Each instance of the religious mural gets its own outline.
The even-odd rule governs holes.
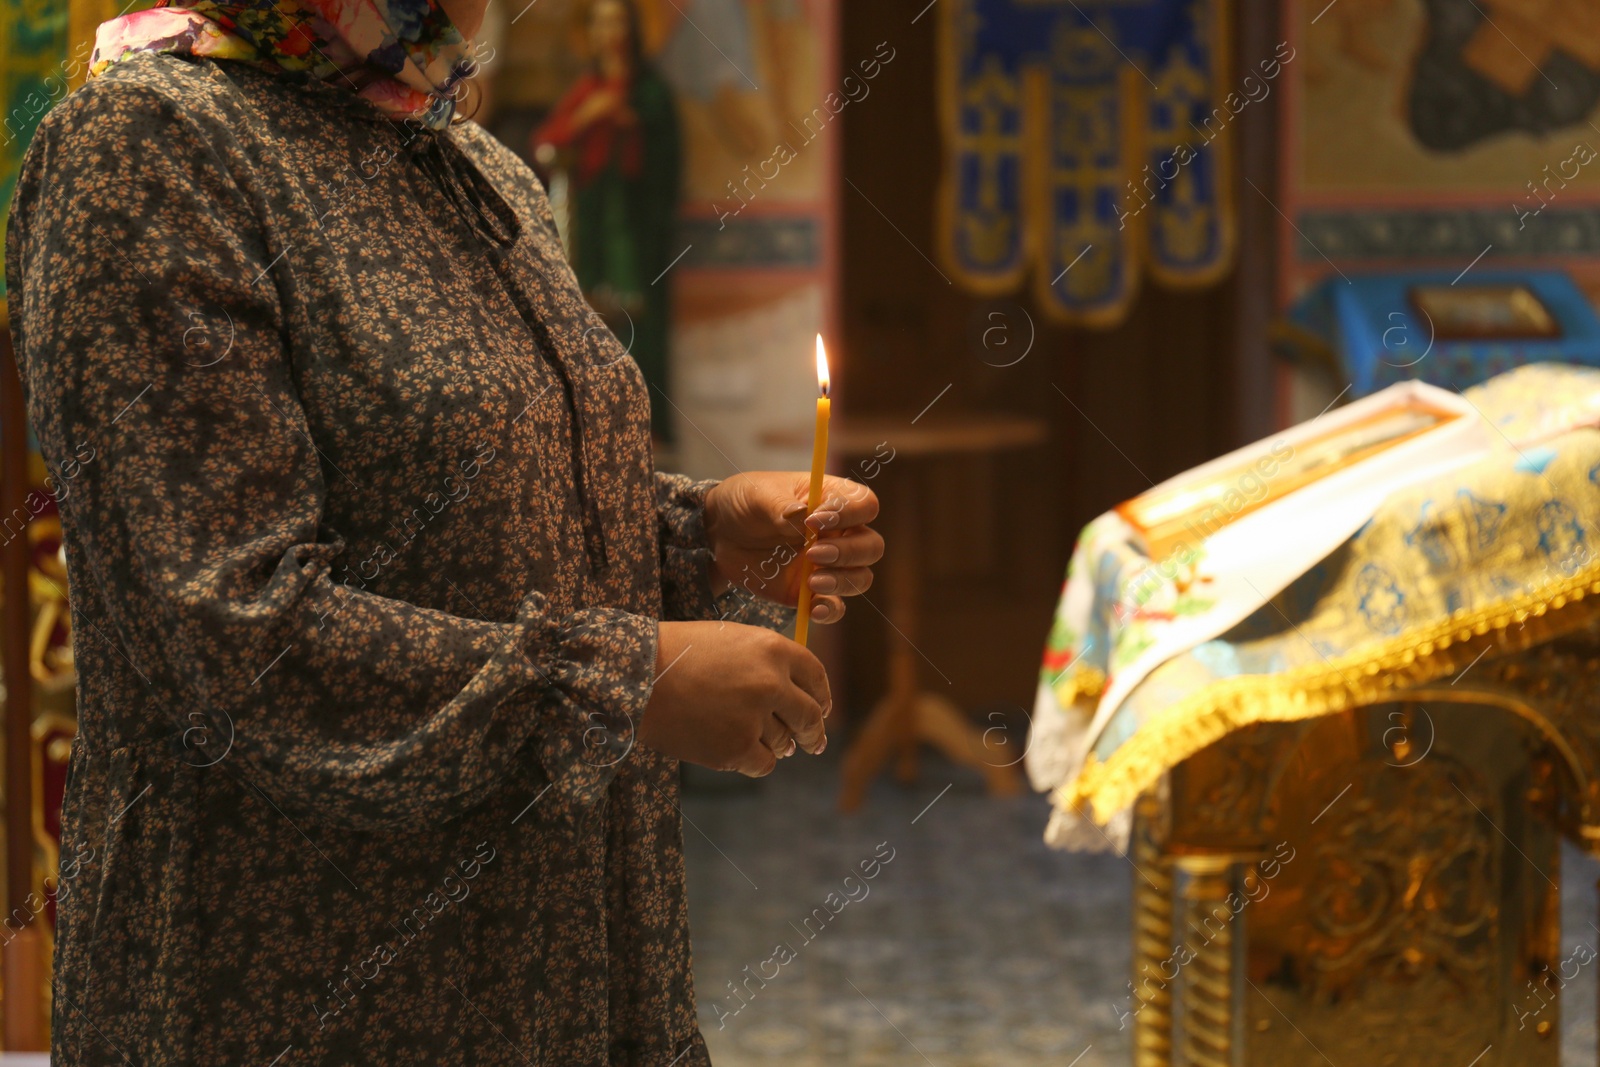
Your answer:
[[[38,0],[0,0],[0,53],[6,60],[0,71],[0,104],[4,111],[0,121],[0,235],[4,228],[21,158],[39,120],[67,91],[67,80],[74,72],[66,69],[68,14],[64,8]],[[81,77],[84,57],[78,57],[76,74]],[[0,276],[0,300],[5,296],[5,281]]]
[[[1299,60],[1286,65],[1281,187],[1275,200],[1287,219],[1280,232],[1280,299],[1293,300],[1318,279],[1355,270],[1431,267],[1461,271],[1472,265],[1562,267],[1592,291],[1600,282],[1594,256],[1600,249],[1600,130],[1600,8],[1588,0],[1339,0],[1291,0],[1284,26]]]
[[[1534,5],[1499,0],[1480,8],[1474,0],[1428,0],[1428,32],[1413,65],[1408,105],[1412,130],[1422,145],[1441,150],[1464,148],[1502,132],[1519,130],[1542,135],[1582,121],[1600,102],[1600,8],[1585,0],[1562,0]]]
[[[1146,263],[1155,279],[1172,286],[1208,285],[1230,269],[1235,243],[1231,178],[1233,121],[1251,102],[1265,99],[1285,57],[1267,57],[1234,85],[1229,0],[951,0],[941,6],[940,104],[946,155],[939,224],[940,251],[951,270],[967,287],[987,295],[1012,291],[1031,273],[1037,300],[1054,318],[1067,323],[1109,327],[1123,320],[1130,308]]]
[[[95,26],[117,14],[152,5],[155,0],[69,0],[0,0],[0,137],[0,239],[4,234],[20,161],[39,122],[49,110],[86,79]],[[0,276],[0,312],[5,308],[6,281]]]
[[[894,50],[839,57],[842,73],[830,79],[834,0],[653,0],[662,14],[661,69],[677,93],[685,153],[675,285],[674,361],[671,396],[652,398],[680,420],[679,456],[683,469],[707,476],[807,464],[814,384],[814,335],[825,328],[831,307],[836,192],[833,180],[840,115],[872,92],[872,82],[893,60]]]
[[[574,267],[587,296],[639,362],[650,385],[657,442],[680,449],[681,462],[706,474],[781,461],[763,441],[780,415],[766,400],[810,393],[807,352],[824,313],[828,181],[836,116],[863,92],[822,84],[830,5],[824,0],[544,0],[512,13],[506,64],[497,76],[496,92],[522,114],[538,116],[523,134],[495,131],[525,149],[548,179],[562,171],[568,198],[565,220]],[[717,408],[726,431],[716,443],[683,426],[700,422],[706,408]],[[778,351],[795,356],[769,368],[756,363]]]
[[[679,130],[672,90],[643,53],[640,19],[631,0],[593,0],[583,8],[584,37],[590,64],[532,136],[532,155],[544,162],[565,153],[572,178],[570,223],[572,263],[585,296],[615,334],[625,340],[649,383],[658,388],[666,386],[669,302],[667,287],[652,283],[665,270],[673,256],[680,168]],[[670,441],[673,424],[658,407],[653,412],[653,430],[658,438]]]

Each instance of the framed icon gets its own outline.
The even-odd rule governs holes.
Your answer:
[[[1562,330],[1559,321],[1529,287],[1519,284],[1460,285],[1421,285],[1412,287],[1409,294],[1412,305],[1431,324],[1433,337],[1439,340],[1496,340],[1547,339],[1561,336]]]

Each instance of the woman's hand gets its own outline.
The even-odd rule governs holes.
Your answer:
[[[792,754],[796,748],[818,755],[826,748],[824,721],[832,702],[825,670],[815,656],[793,641],[765,628],[709,621],[659,623],[656,681],[639,727],[639,742],[670,757],[720,770],[734,770],[756,778],[772,772],[777,759]]]
[[[859,482],[833,476],[825,477],[822,503],[808,519],[805,514],[810,477],[806,472],[763,472],[737,475],[720,483],[708,494],[705,505],[705,524],[718,578],[745,591],[789,606],[798,603],[802,550],[811,557],[812,620],[821,623],[837,622],[846,611],[841,597],[863,593],[873,582],[871,567],[883,556],[883,538],[867,525],[878,516],[878,497]],[[810,550],[803,549],[807,528],[820,534]]]

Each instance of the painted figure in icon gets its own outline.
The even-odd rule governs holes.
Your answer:
[[[568,153],[573,187],[572,252],[575,271],[584,294],[637,361],[652,392],[652,431],[661,443],[672,441],[671,406],[665,402],[670,324],[669,279],[663,275],[682,249],[675,245],[674,235],[681,169],[679,128],[671,89],[643,54],[638,14],[631,0],[589,0],[582,10],[591,66],[572,86],[532,138],[535,159],[546,145]]]

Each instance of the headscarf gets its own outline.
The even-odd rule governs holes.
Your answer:
[[[461,35],[435,0],[160,0],[159,6],[118,17],[99,25],[90,64],[90,78],[133,53],[150,52],[239,60],[270,68],[300,72],[337,84],[346,84],[392,119],[410,117],[432,129],[444,129],[455,112],[455,87],[474,72],[472,43]],[[350,77],[360,72],[368,81]]]

